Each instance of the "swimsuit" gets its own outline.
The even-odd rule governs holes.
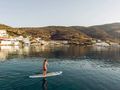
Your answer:
[[[46,71],[47,71],[47,68],[43,67],[43,70]]]

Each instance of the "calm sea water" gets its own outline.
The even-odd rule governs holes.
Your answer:
[[[100,47],[92,47],[68,46],[63,46],[59,47],[57,46],[51,47],[45,46],[27,47],[21,48],[17,47],[13,47],[7,46],[8,47],[1,46],[0,49],[0,90],[120,90],[120,48]],[[38,74],[38,73],[42,73],[42,65],[43,61],[46,57],[47,58],[49,63],[48,70],[48,72],[61,71],[63,71],[63,74],[58,76],[51,77],[45,78],[47,79],[39,78],[33,79],[29,78],[29,75]]]

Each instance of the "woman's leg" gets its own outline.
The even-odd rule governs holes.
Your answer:
[[[48,71],[44,70],[43,72],[43,76],[46,77],[46,72]]]

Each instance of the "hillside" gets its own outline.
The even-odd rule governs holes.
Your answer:
[[[0,24],[0,29],[4,29],[13,28],[4,24]]]
[[[94,26],[86,27],[76,26],[72,26],[72,28],[73,28],[81,32],[82,32],[87,35],[93,38],[104,40],[108,40],[113,41],[120,42],[120,23],[113,23],[111,24],[98,25]]]
[[[109,36],[110,37],[117,40],[120,40],[120,23],[114,23],[110,24],[107,24],[103,25],[93,26],[93,28],[99,29],[105,31]]]
[[[70,41],[83,43],[85,42],[89,42],[90,40],[90,38],[105,40],[108,40],[113,41],[120,42],[120,23],[111,23],[113,24],[108,24],[92,26],[88,27],[78,26],[72,26],[68,27],[62,26],[56,26],[40,27],[35,27],[19,28],[14,28],[6,25],[0,24],[0,29],[6,29],[8,31],[9,35],[14,36],[23,35],[24,37],[31,36],[32,38],[39,37],[40,37],[45,40],[66,40]]]
[[[26,32],[29,36],[36,37],[40,37],[45,40],[66,40],[70,41],[74,43],[74,42],[77,43],[84,43],[89,41],[90,39],[89,40],[90,37],[83,33],[77,30],[73,29],[69,27],[57,26],[47,26],[49,27],[34,28],[18,28],[22,31],[26,31]]]

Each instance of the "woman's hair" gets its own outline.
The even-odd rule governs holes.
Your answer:
[[[43,64],[45,64],[47,60],[46,58],[43,62]]]
[[[46,59],[43,61],[46,62],[48,60]]]

